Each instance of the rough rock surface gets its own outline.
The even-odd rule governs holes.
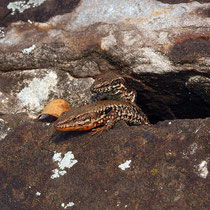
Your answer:
[[[115,127],[99,136],[92,136],[90,132],[79,133],[69,132],[57,132],[48,124],[39,122],[25,123],[0,142],[0,203],[1,209],[61,209],[65,208],[82,209],[164,209],[208,209],[209,199],[209,158],[210,118],[205,119],[164,121],[152,126],[128,126],[124,123],[119,122]]]
[[[74,78],[65,72],[54,71],[52,70],[40,69],[42,70],[20,71],[10,72],[5,74],[0,72],[0,111],[3,114],[8,114],[20,112],[27,112],[31,114],[36,114],[40,112],[49,101],[56,98],[62,98],[68,101],[72,105],[79,106],[90,101],[91,96],[89,88],[93,81],[93,79]]]
[[[0,188],[1,209],[61,209],[65,208],[90,209],[122,208],[135,209],[162,209],[166,208],[207,209],[209,182],[209,153],[210,81],[210,22],[209,18],[210,0],[132,0],[126,1],[114,0],[29,0],[25,1],[1,0],[0,5],[0,170],[1,177]],[[92,96],[89,89],[95,78],[108,69],[124,75],[128,86],[135,88],[138,94],[137,103],[143,110],[154,125],[150,127],[129,127],[120,123],[100,137],[92,136],[88,133],[57,133],[48,125],[34,120],[46,104],[53,99],[60,98],[67,100],[71,106],[78,106],[90,102]]]
[[[69,100],[72,106],[87,103],[89,99],[88,89],[92,82],[91,78],[109,68],[134,77],[131,83],[138,92],[138,103],[153,123],[166,119],[203,118],[210,116],[209,97],[210,40],[209,1],[191,1],[181,0],[177,1],[137,0],[124,1],[118,0],[96,0],[73,1],[61,0],[59,5],[53,0],[45,0],[35,1],[8,1],[1,1],[0,6],[1,13],[0,64],[1,78],[9,78],[0,83],[0,112],[5,113],[24,112],[27,107],[27,112],[31,114],[40,111],[46,103],[56,97],[60,97]],[[26,104],[26,98],[30,96],[29,92],[23,97],[21,93],[28,87],[32,87],[35,81],[40,82],[40,88],[35,87],[36,90],[46,93],[42,95],[33,93],[33,101],[36,101],[36,105]],[[43,91],[44,82],[36,80],[46,73],[43,81],[51,80]],[[87,81],[85,86],[76,81],[78,77]],[[66,86],[66,82],[69,76],[73,82]],[[6,85],[11,78],[16,85]],[[32,81],[25,82],[30,76]],[[43,17],[42,12],[46,13]]]

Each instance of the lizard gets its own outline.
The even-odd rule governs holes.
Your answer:
[[[96,93],[99,94],[99,99],[104,97],[108,99],[120,100],[127,101],[132,103],[136,103],[137,94],[136,90],[131,88],[127,88],[127,81],[132,81],[128,83],[131,84],[131,86],[134,81],[137,85],[138,83],[138,88],[143,89],[150,94],[146,95],[153,98],[156,102],[160,104],[160,105],[172,119],[176,119],[176,117],[172,111],[167,105],[162,103],[160,98],[158,96],[158,92],[152,88],[143,83],[142,81],[130,75],[125,74],[110,70],[111,71],[105,71],[99,75],[95,76],[95,80],[90,89],[92,93]],[[162,112],[162,108],[160,111]]]
[[[73,108],[69,111],[64,111],[61,115],[54,123],[54,128],[59,131],[84,131],[92,129],[93,135],[97,133],[100,135],[103,131],[110,129],[118,120],[123,120],[132,125],[149,124],[147,117],[142,111],[140,107],[138,107],[135,103],[131,103],[123,101],[111,100],[105,100],[101,101],[98,101],[91,104],[86,105],[82,107],[77,107]]]
[[[91,92],[99,94],[105,95],[107,99],[121,100],[131,102],[135,102],[136,100],[137,95],[136,90],[127,88],[126,85],[125,79],[120,75],[114,72],[110,71],[109,71],[95,77],[95,81],[94,82],[90,88]]]

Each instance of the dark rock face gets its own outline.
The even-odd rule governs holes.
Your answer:
[[[148,116],[152,123],[170,119],[201,118],[210,117],[209,100],[209,69],[210,65],[209,56],[210,42],[208,29],[209,27],[208,16],[204,17],[202,11],[208,11],[208,4],[199,4],[195,2],[179,5],[170,4],[165,10],[166,5],[156,1],[148,3],[146,9],[143,3],[125,2],[118,7],[117,1],[112,3],[114,14],[103,1],[96,1],[94,13],[89,0],[85,0],[76,6],[74,10],[59,16],[55,16],[44,22],[25,22],[21,21],[10,24],[2,29],[2,35],[0,42],[0,113],[7,114],[26,111],[30,114],[38,114],[47,102],[55,98],[63,98],[70,102],[71,106],[78,106],[89,102],[91,97],[89,89],[94,77],[109,69],[134,77],[128,81],[130,87],[137,89],[138,95],[137,103]],[[191,84],[193,77],[203,77],[206,82],[199,82]],[[115,22],[111,17],[120,17]],[[127,13],[122,17],[122,10]],[[23,14],[28,11],[24,9]],[[33,99],[29,98],[33,95]]]
[[[192,35],[188,37],[182,37],[182,40],[177,41],[176,45],[172,48],[169,54],[169,56],[173,62],[182,63],[189,63],[196,62],[196,59],[198,59],[202,57],[206,57],[209,56],[210,48],[210,40],[208,36],[207,37],[200,35],[194,36]]]
[[[29,2],[24,1],[20,1],[2,0],[0,4],[0,21],[1,19],[0,27],[4,26],[8,26],[10,23],[15,22],[20,20],[24,21],[28,21],[45,22],[51,17],[58,15],[61,15],[70,12],[78,5],[80,1],[78,0],[63,0],[59,1],[59,2],[55,0],[42,1],[27,1]]]
[[[196,208],[203,209],[208,208],[209,172],[209,146],[210,118],[205,119],[165,121],[152,126],[143,126],[139,127],[129,126],[120,122],[112,129],[99,136],[92,136],[90,132],[79,133],[71,132],[63,133],[55,131],[50,125],[39,122],[27,123],[19,127],[12,133],[0,142],[0,172],[1,176],[0,189],[1,206],[5,209],[60,209],[69,205],[76,209],[107,209],[124,208],[133,209],[137,208],[150,209],[177,208],[192,209]]]
[[[209,162],[210,96],[210,67],[209,0],[149,0],[134,1],[108,0],[75,0],[43,0],[13,1],[0,0],[0,176],[0,209],[61,209],[65,208],[86,209],[107,209],[125,208],[132,209],[208,209]],[[88,133],[58,133],[48,124],[35,121],[45,104],[56,98],[66,99],[73,106],[80,106],[90,102],[95,96],[90,91],[90,87],[96,77],[103,74],[108,69],[123,75],[129,88],[134,88],[138,93],[137,103],[147,115],[152,124],[150,127],[130,127],[120,122],[112,129],[98,137]]]

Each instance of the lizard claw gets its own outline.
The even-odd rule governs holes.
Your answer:
[[[92,129],[92,135],[98,134],[97,135],[97,136],[101,135],[104,130],[105,130],[104,127],[100,127],[98,128]]]

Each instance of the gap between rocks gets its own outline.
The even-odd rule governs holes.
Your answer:
[[[137,99],[137,103],[143,110],[147,115],[151,123],[156,123],[159,121],[174,119],[184,119],[205,118],[210,116],[210,96],[209,75],[203,74],[198,75],[198,73],[194,71],[184,71],[180,73],[154,74],[134,75],[132,76],[136,79],[126,78],[126,81],[130,87],[136,89],[138,95]],[[192,78],[198,78],[195,83]],[[203,82],[206,80],[206,83]]]

